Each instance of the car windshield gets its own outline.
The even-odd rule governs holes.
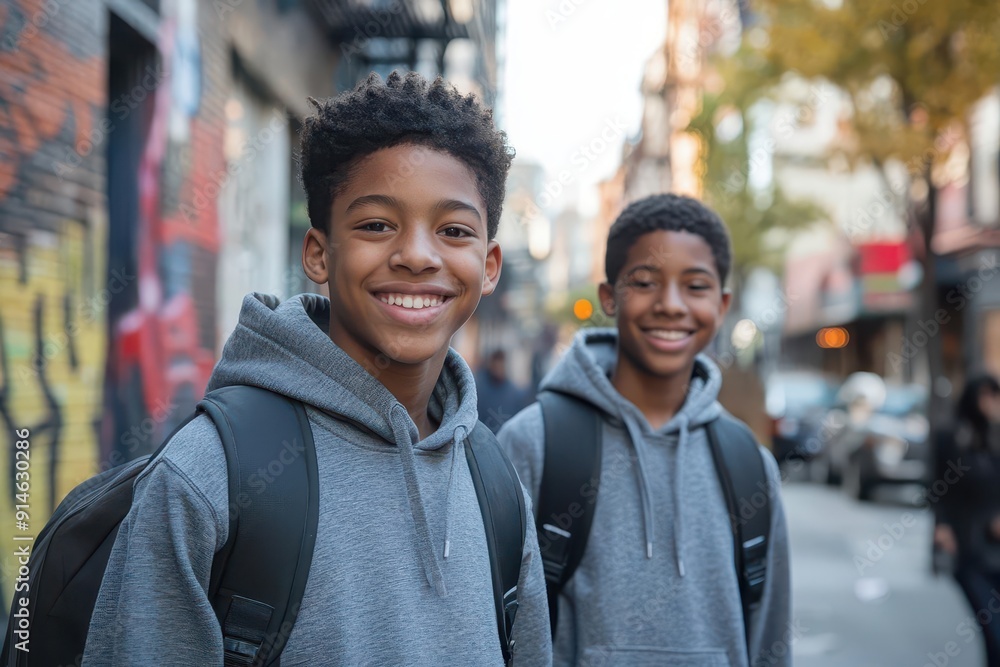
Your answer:
[[[904,416],[913,412],[923,413],[926,399],[926,391],[923,387],[915,385],[887,387],[885,402],[877,411],[884,414],[895,416]]]

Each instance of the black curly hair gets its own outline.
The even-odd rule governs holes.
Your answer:
[[[956,421],[967,424],[972,427],[977,444],[985,445],[989,424],[987,416],[983,414],[980,405],[980,399],[983,393],[1000,393],[1000,381],[990,374],[982,373],[971,377],[967,382],[956,406]]]
[[[328,232],[333,200],[361,159],[379,150],[405,144],[417,144],[446,153],[466,164],[472,170],[487,210],[488,239],[494,238],[498,227],[507,174],[513,157],[505,133],[495,128],[491,110],[482,106],[473,95],[462,96],[455,87],[438,76],[432,83],[414,71],[404,75],[394,72],[384,81],[374,72],[351,91],[321,102],[311,100],[318,112],[305,120],[301,138],[301,180],[306,193],[308,213],[312,227]]]
[[[695,198],[673,194],[657,194],[635,201],[624,209],[609,230],[605,259],[605,267],[608,283],[614,284],[625,262],[629,250],[641,236],[654,231],[681,231],[695,234],[703,238],[710,247],[715,261],[721,284],[725,284],[731,265],[731,247],[727,229],[718,215]]]

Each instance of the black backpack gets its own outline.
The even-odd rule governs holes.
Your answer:
[[[537,529],[546,579],[552,632],[555,637],[558,617],[558,596],[579,565],[584,553],[595,511],[601,474],[601,416],[594,408],[577,398],[551,390],[540,393],[538,398],[543,414],[545,442],[544,464],[537,508]],[[707,425],[708,439],[729,512],[734,539],[734,561],[739,581],[745,631],[749,642],[751,613],[758,607],[764,588],[770,524],[770,504],[766,471],[753,434],[745,425],[727,413]],[[567,528],[567,522],[557,519],[566,515],[572,519]],[[748,502],[753,511],[744,511]]]
[[[230,386],[208,393],[194,412],[155,453],[104,472],[77,486],[66,496],[35,540],[28,565],[27,588],[15,591],[0,665],[78,665],[85,645],[90,619],[118,529],[131,507],[133,481],[179,429],[199,414],[207,414],[214,422],[225,449],[229,481],[230,524],[228,541],[214,557],[209,594],[224,634],[225,667],[276,665],[295,621],[307,581],[318,524],[319,488],[315,446],[303,404],[257,387]],[[516,596],[526,524],[524,501],[518,477],[489,429],[477,423],[464,447],[486,528],[499,637],[505,662],[511,662],[511,631],[517,607]],[[250,483],[250,476],[277,460],[285,466],[262,491]],[[291,434],[302,438],[301,454],[289,463],[280,455]]]

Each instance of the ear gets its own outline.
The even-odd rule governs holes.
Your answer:
[[[482,295],[486,296],[493,293],[499,281],[502,267],[502,252],[498,242],[493,240],[488,243],[485,261],[485,271],[483,283]]]
[[[598,296],[601,308],[605,315],[613,318],[616,314],[616,306],[614,286],[609,283],[605,282],[598,285]]]
[[[302,252],[302,265],[305,273],[313,282],[322,285],[327,284],[329,277],[329,270],[327,264],[327,238],[325,233],[315,228],[310,228],[305,235]]]
[[[732,294],[732,290],[724,288],[722,291],[719,312],[719,323],[724,319],[728,312],[731,304]]]

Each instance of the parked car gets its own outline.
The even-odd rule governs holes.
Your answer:
[[[922,483],[926,480],[929,432],[926,410],[928,394],[926,387],[914,384],[882,384],[882,390],[857,394],[841,391],[837,405],[832,412],[841,412],[844,425],[829,442],[827,447],[828,477],[830,481],[841,481],[844,489],[858,500],[869,500],[875,488],[881,484]]]
[[[819,455],[823,444],[821,433],[823,418],[833,404],[836,393],[836,386],[828,377],[812,371],[799,370],[795,371],[775,371],[765,381],[765,405],[772,422],[772,452],[779,463],[795,458],[809,460]]]

